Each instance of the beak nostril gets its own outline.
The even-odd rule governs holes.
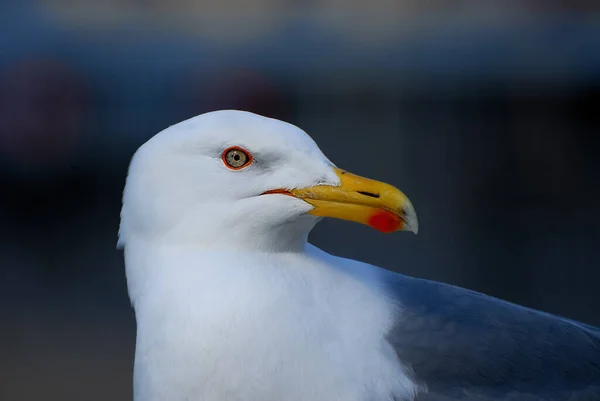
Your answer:
[[[362,191],[357,191],[359,194],[375,198],[379,198],[380,196],[381,195],[373,193]]]

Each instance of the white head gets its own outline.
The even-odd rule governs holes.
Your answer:
[[[325,157],[316,144],[304,131],[288,123],[240,111],[227,110],[203,114],[170,127],[153,137],[137,151],[131,163],[124,194],[119,243],[123,245],[138,240],[197,247],[216,247],[272,251],[286,251],[302,249],[310,230],[321,216],[337,217],[369,224],[385,231],[404,229],[416,230],[416,217],[408,199],[399,191],[389,185],[361,178],[338,169]]]

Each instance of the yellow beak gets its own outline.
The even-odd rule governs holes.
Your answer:
[[[358,176],[336,168],[335,171],[341,182],[339,186],[321,185],[285,191],[268,191],[268,193],[285,192],[303,200],[314,207],[308,214],[352,221],[368,225],[382,232],[387,233],[400,230],[418,232],[418,220],[414,209],[408,198],[398,189],[388,184]]]

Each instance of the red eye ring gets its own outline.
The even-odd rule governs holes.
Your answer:
[[[236,146],[232,146],[224,150],[222,154],[222,160],[226,167],[232,170],[240,170],[248,166],[253,162],[253,158],[251,154],[243,148]]]

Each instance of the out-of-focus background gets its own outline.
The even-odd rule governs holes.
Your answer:
[[[134,343],[134,318],[127,299],[122,253],[115,249],[122,189],[129,160],[136,148],[151,136],[170,125],[203,112],[225,108],[243,109],[289,121],[305,129],[335,163],[354,172],[396,184],[410,196],[420,216],[421,234],[382,235],[368,228],[339,221],[324,221],[312,233],[311,241],[331,253],[359,259],[410,275],[452,283],[535,308],[598,325],[600,320],[600,2],[593,0],[446,1],[250,0],[199,1],[195,0],[44,0],[3,0],[0,7],[0,400],[130,400]]]

